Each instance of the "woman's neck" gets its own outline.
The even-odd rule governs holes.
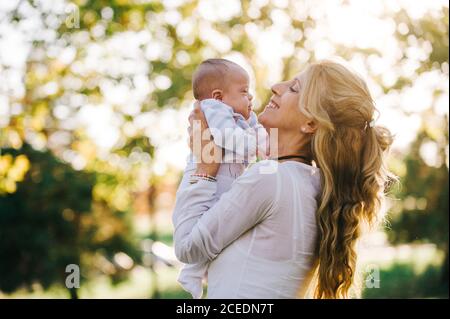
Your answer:
[[[299,135],[298,133],[294,134],[290,134],[284,133],[279,132],[278,139],[278,154],[270,154],[274,157],[278,158],[291,155],[300,155],[305,157],[311,160],[312,158],[310,142],[310,139],[303,135]]]

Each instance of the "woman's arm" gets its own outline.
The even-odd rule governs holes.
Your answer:
[[[215,199],[216,183],[200,179],[196,183],[189,186],[177,193],[177,198],[173,216],[175,252],[178,259],[186,263],[194,263],[213,259],[228,245],[246,231],[268,216],[273,200],[277,196],[273,190],[277,190],[275,174],[261,174],[258,163],[250,168],[233,183],[229,192],[224,193],[218,201]],[[189,117],[190,125],[190,149],[194,150],[195,139],[200,138],[204,132],[208,130],[207,122],[198,102]],[[216,161],[206,162],[202,160],[197,165],[196,173],[205,174],[215,177],[221,163]],[[199,159],[203,159],[202,150],[210,141],[207,139],[195,142],[201,145],[200,150],[195,156]],[[214,145],[213,153],[221,153],[221,149]],[[199,121],[199,125],[194,126],[193,121]]]
[[[229,191],[223,194],[219,200],[215,202],[213,198],[216,190],[216,183],[200,179],[197,183],[190,185],[185,189],[177,194],[177,201],[173,216],[175,252],[178,259],[185,263],[196,263],[213,259],[226,247],[245,232],[259,223],[270,215],[273,202],[277,195],[276,174],[260,174],[259,165],[255,164],[236,180]]]

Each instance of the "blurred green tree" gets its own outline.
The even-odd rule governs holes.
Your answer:
[[[406,173],[401,181],[401,186],[396,194],[397,200],[393,209],[390,228],[387,233],[391,242],[395,244],[415,242],[429,242],[437,244],[445,253],[445,257],[442,269],[441,284],[448,287],[449,271],[449,254],[448,250],[449,232],[449,179],[448,168],[445,163],[446,157],[446,146],[448,152],[448,117],[442,121],[444,136],[436,141],[437,137],[432,134],[436,132],[435,127],[425,127],[420,131],[411,147],[411,150],[404,160],[406,168]],[[423,152],[436,151],[435,167],[425,162],[423,157],[429,155]],[[426,149],[425,145],[434,145],[435,149]]]
[[[36,151],[26,144],[20,149],[2,149],[2,158],[24,156],[32,163],[22,181],[17,181],[14,192],[5,192],[0,198],[0,290],[8,293],[20,288],[32,288],[34,284],[39,284],[45,289],[54,284],[64,287],[66,275],[66,265],[75,264],[80,267],[82,280],[98,273],[106,273],[116,280],[123,279],[127,269],[115,261],[117,254],[124,253],[139,261],[139,255],[132,242],[124,213],[110,208],[106,203],[94,200],[92,193],[97,178],[104,178],[91,173],[76,171],[71,166],[60,161],[49,152]],[[69,289],[72,297],[77,297],[76,289]]]
[[[432,94],[433,98],[432,103],[421,113],[422,125],[403,159],[402,172],[398,172],[401,178],[401,186],[395,194],[397,199],[391,212],[391,225],[387,232],[390,242],[394,244],[416,242],[428,242],[435,243],[444,252],[445,256],[441,271],[441,284],[447,288],[448,295],[449,265],[449,249],[448,245],[449,237],[449,168],[448,164],[449,124],[447,115],[439,115],[434,105],[442,93],[440,89],[436,89]],[[448,8],[444,10],[440,20],[428,15],[418,20],[412,19],[403,11],[399,12],[396,20],[400,23],[405,23],[409,31],[404,34],[398,34],[399,41],[406,47],[414,39],[418,39],[432,43],[432,49],[428,58],[422,62],[417,71],[418,75],[434,70],[440,70],[442,66],[448,65],[449,57],[449,46],[448,31],[449,13]],[[413,80],[400,77],[392,89],[399,90],[411,84]]]

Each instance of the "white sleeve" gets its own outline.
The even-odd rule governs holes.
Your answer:
[[[257,154],[257,138],[254,130],[250,126],[242,128],[236,122],[233,111],[231,107],[219,101],[211,99],[201,101],[201,108],[205,115],[209,127],[215,143],[218,146],[237,155],[236,159],[244,159],[251,158]]]
[[[277,195],[276,174],[260,174],[258,162],[240,176],[233,184],[230,190],[222,195],[218,201],[213,200],[216,189],[216,183],[203,180],[191,185],[178,194],[176,205],[173,216],[175,253],[178,259],[185,263],[196,263],[214,259],[222,250],[248,230],[267,218],[270,214]]]

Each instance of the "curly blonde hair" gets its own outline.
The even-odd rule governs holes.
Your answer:
[[[357,254],[354,246],[360,236],[363,224],[374,228],[382,219],[381,207],[384,198],[386,187],[389,181],[395,180],[395,176],[389,172],[386,166],[386,154],[394,138],[388,129],[380,126],[374,126],[372,121],[376,108],[365,81],[342,64],[327,60],[313,63],[306,69],[304,86],[299,102],[305,115],[317,122],[317,131],[312,135],[311,144],[314,161],[321,170],[322,188],[317,215],[319,234],[317,251],[316,282],[314,298],[348,298],[350,289],[355,281]]]

